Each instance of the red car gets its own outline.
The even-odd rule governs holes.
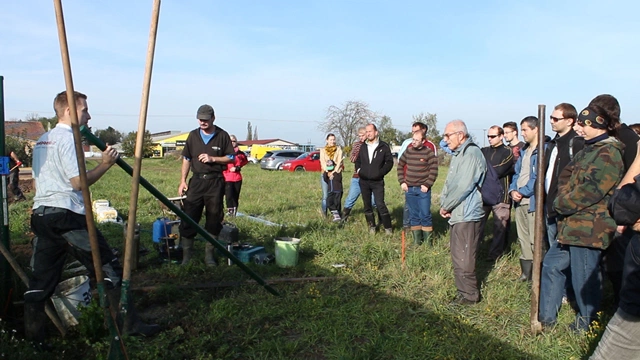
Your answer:
[[[321,172],[320,157],[319,151],[314,151],[309,153],[305,153],[301,155],[295,159],[285,161],[282,166],[282,170],[289,171],[306,171]]]

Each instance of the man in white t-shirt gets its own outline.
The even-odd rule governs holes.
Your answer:
[[[24,310],[25,332],[27,340],[34,342],[37,348],[46,349],[45,340],[45,304],[53,293],[61,277],[66,255],[70,254],[79,260],[89,271],[91,276],[95,275],[87,227],[82,189],[71,123],[70,109],[66,92],[61,92],[54,98],[54,109],[58,118],[58,123],[55,128],[43,135],[37,142],[33,150],[33,163],[32,168],[36,191],[31,219],[31,228],[34,233],[32,263],[33,270],[28,289],[24,295]],[[101,233],[97,231],[98,242],[108,295],[112,306],[117,306],[120,298],[120,288],[122,277],[122,267]],[[96,167],[86,172],[87,185],[91,185],[103,176],[118,158],[117,151],[109,146],[102,154],[102,162]],[[158,325],[147,325],[138,321],[134,308],[128,310],[124,325],[123,332],[129,334],[152,335],[159,331]],[[76,91],[75,96],[79,126],[86,125],[91,118],[88,111],[87,96]]]

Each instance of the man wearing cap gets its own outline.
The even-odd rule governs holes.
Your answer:
[[[198,108],[197,115],[199,127],[190,132],[187,138],[182,152],[183,160],[181,171],[181,180],[178,191],[179,195],[186,194],[186,198],[183,202],[184,212],[196,222],[200,221],[204,207],[206,211],[206,217],[205,228],[212,236],[217,237],[222,229],[223,211],[223,199],[225,191],[225,181],[222,172],[227,168],[227,164],[234,160],[234,150],[229,134],[213,124],[215,119],[214,109],[209,105],[204,104]],[[188,264],[191,258],[196,230],[185,222],[181,222],[180,229],[181,241],[183,249],[183,265]],[[205,249],[205,262],[208,267],[217,265],[214,256],[214,245],[207,243]],[[193,174],[187,185],[187,178],[190,169]]]

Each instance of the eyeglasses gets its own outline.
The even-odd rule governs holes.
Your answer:
[[[443,134],[443,139],[447,139],[451,137],[452,135],[463,132],[461,131],[454,131],[456,132],[447,133]]]
[[[566,118],[559,118],[551,116],[550,115],[550,120],[553,122],[557,122],[561,120],[563,120]]]
[[[492,139],[497,137],[500,135],[487,135],[487,138]]]

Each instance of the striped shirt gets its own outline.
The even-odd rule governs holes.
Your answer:
[[[350,156],[350,160],[353,164],[357,160],[360,149],[363,143],[363,142],[358,141],[353,144],[352,150]],[[354,171],[353,178],[359,178],[358,172]]]
[[[429,188],[433,187],[438,175],[438,160],[433,151],[423,143],[423,147],[419,149],[409,146],[399,159],[397,168],[398,176],[398,180],[400,184],[405,183],[409,186],[419,186],[424,185]]]

